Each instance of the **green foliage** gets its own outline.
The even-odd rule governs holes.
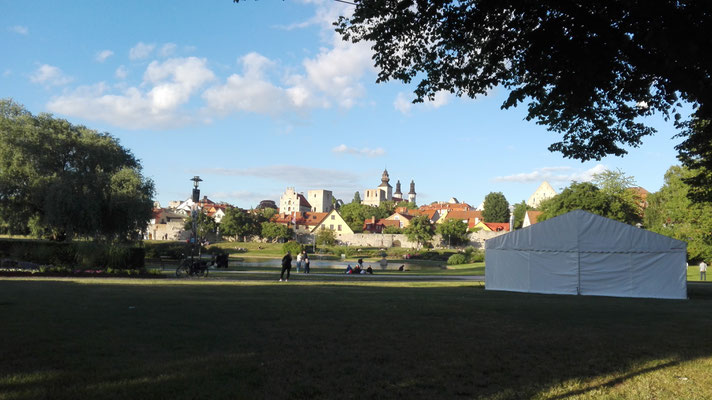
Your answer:
[[[0,230],[11,233],[32,233],[38,236],[70,240],[77,236],[117,240],[133,239],[146,227],[152,213],[154,186],[152,181],[143,177],[138,160],[113,137],[105,133],[101,134],[82,126],[76,126],[47,114],[33,115],[19,105],[9,100],[0,100]]]
[[[509,222],[510,217],[509,204],[504,195],[500,192],[491,192],[485,197],[484,204],[484,208],[482,215],[485,222],[504,223]]]
[[[395,202],[388,200],[381,202],[378,207],[377,207],[380,212],[381,218],[385,218],[391,215],[395,212],[395,208],[396,206]]]
[[[258,223],[258,216],[246,212],[238,208],[234,207],[227,209],[225,214],[220,223],[220,231],[222,235],[227,236],[242,237],[252,235],[259,235],[262,226]],[[270,208],[269,210],[274,210]]]
[[[448,259],[447,262],[448,265],[456,265],[465,264],[467,263],[467,259],[465,255],[460,253],[459,253],[451,255]]]
[[[269,240],[287,240],[293,237],[293,230],[284,225],[271,222],[263,222],[261,226],[261,236]]]
[[[437,224],[436,232],[442,235],[443,240],[452,245],[459,245],[468,241],[468,233],[467,235],[468,225],[459,219],[450,218],[445,220],[442,224]]]
[[[513,212],[514,218],[514,229],[520,229],[522,226],[525,218],[526,212],[530,210],[534,210],[534,208],[527,205],[525,201],[520,202],[516,204],[515,203]]]
[[[356,191],[353,198],[352,203],[361,204],[362,199],[361,201],[360,193],[357,191]]]
[[[678,166],[673,166],[665,173],[665,183],[659,191],[648,196],[648,207],[645,214],[644,224],[646,229],[687,242],[688,258],[696,263],[699,259],[712,260],[712,233],[710,229],[712,225],[712,204],[706,203],[694,203],[688,196],[691,189],[685,180],[695,173],[686,168]]]
[[[483,262],[485,258],[485,252],[482,250],[475,249],[474,247],[470,246],[468,246],[465,250],[465,254],[467,259],[467,263],[472,263]]]
[[[563,135],[562,140],[551,145],[549,149],[583,161],[614,155],[621,156],[640,145],[643,137],[654,133],[655,129],[641,122],[641,117],[659,113],[667,118],[674,117],[686,141],[678,147],[681,160],[691,167],[702,166],[712,173],[712,103],[712,66],[706,53],[712,28],[708,2],[660,0],[651,8],[649,3],[638,1],[616,2],[573,0],[561,2],[501,2],[444,0],[437,2],[426,1],[398,4],[381,1],[357,1],[350,16],[338,18],[337,30],[344,40],[368,42],[374,51],[373,59],[378,71],[378,82],[419,80],[415,86],[416,103],[432,99],[441,91],[472,97],[486,94],[494,87],[508,88],[509,94],[501,107],[508,108],[526,104],[527,118]],[[683,101],[694,106],[693,120],[681,125],[678,113]],[[701,188],[712,188],[711,174],[702,182]]]
[[[389,216],[393,213],[388,213],[385,208],[375,207],[359,203],[351,202],[353,203],[346,204],[339,209],[339,213],[352,230],[356,233],[359,233],[363,231],[363,226],[364,222],[367,218],[376,217],[376,221]]]
[[[331,246],[336,243],[336,234],[333,230],[329,229],[320,229],[316,234],[316,241],[317,245],[324,245]]]
[[[403,233],[403,229],[399,227],[395,226],[386,226],[383,230],[382,232],[385,234],[401,234]]]
[[[430,241],[434,235],[434,229],[430,221],[427,216],[421,215],[422,216],[417,216],[411,219],[408,226],[404,228],[404,233],[409,240],[417,242],[419,246],[422,244]]]
[[[145,241],[144,246],[147,258],[155,258],[165,257],[173,259],[180,259],[185,255],[190,253],[190,246],[183,241],[182,242],[166,241]]]
[[[37,240],[20,240],[9,239],[0,241],[0,255],[20,261],[27,261],[45,265],[53,265],[71,268],[79,267],[83,268],[104,269],[108,268],[121,269],[144,268],[145,249],[124,244],[101,242],[60,242]]]
[[[277,214],[277,210],[272,208],[265,208],[259,211],[257,221],[261,224],[262,222],[269,221],[273,216]]]
[[[404,207],[410,210],[419,208],[415,205],[415,204],[409,201],[404,201],[401,201],[396,204],[395,205],[396,208],[403,207]]]
[[[546,200],[541,203],[539,208],[542,212],[538,219],[540,222],[568,212],[579,209],[622,222],[630,224],[637,224],[640,220],[637,205],[632,204],[624,199],[613,194],[604,192],[593,184],[588,182],[580,183],[574,182],[555,197]]]
[[[202,212],[199,212],[197,222],[197,234],[200,241],[204,240],[211,234],[215,234],[217,230],[218,225],[215,221],[215,219]],[[185,220],[184,227],[185,231],[192,232],[193,221],[193,217],[189,217]]]
[[[304,250],[304,246],[301,244],[295,241],[288,241],[282,245],[282,253],[287,254],[285,253],[289,252],[295,257]]]

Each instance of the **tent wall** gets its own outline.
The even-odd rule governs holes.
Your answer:
[[[683,299],[687,296],[685,263],[686,257],[686,243],[661,235],[579,210],[489,240],[485,243],[486,255],[485,283],[487,289],[542,293]]]

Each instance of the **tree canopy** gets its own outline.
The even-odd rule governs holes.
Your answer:
[[[563,136],[548,149],[582,161],[627,153],[627,147],[639,147],[644,137],[654,133],[655,129],[639,119],[659,112],[666,118],[674,118],[683,141],[677,148],[682,162],[697,172],[687,179],[696,179],[692,192],[699,199],[712,201],[712,91],[712,14],[709,2],[696,0],[663,0],[651,2],[644,0],[559,1],[547,0],[508,2],[477,0],[418,1],[413,0],[356,0],[352,17],[339,17],[336,28],[344,40],[371,42],[379,82],[399,80],[407,83],[416,80],[415,102],[432,99],[441,91],[472,97],[486,94],[498,85],[510,91],[502,109],[526,103],[528,118]],[[694,112],[690,120],[681,119],[682,102],[693,106]]]
[[[528,205],[527,205],[525,201],[521,201],[520,203],[515,204],[513,212],[514,218],[513,224],[514,229],[518,229],[522,228],[525,217],[526,211],[533,210],[534,208]]]
[[[649,204],[645,214],[644,225],[649,230],[684,241],[688,243],[687,249],[689,258],[696,261],[703,258],[707,260],[712,259],[712,205],[705,203],[693,203],[688,197],[688,193],[691,188],[684,180],[692,174],[686,167],[673,166],[665,173],[665,183],[659,191],[648,196],[647,200]]]
[[[485,222],[504,223],[509,222],[510,217],[509,204],[504,195],[500,192],[491,192],[485,197],[482,215]]]
[[[220,230],[222,235],[229,236],[242,237],[250,235],[259,235],[261,232],[261,225],[258,221],[258,215],[248,213],[236,207],[227,208],[225,215],[220,222]]]
[[[0,230],[11,233],[32,233],[39,236],[71,239],[76,236],[113,240],[132,238],[145,229],[152,214],[154,183],[142,176],[140,162],[113,137],[107,133],[102,133],[55,118],[48,114],[33,115],[22,106],[10,100],[0,100]]]
[[[403,232],[409,240],[417,242],[419,246],[423,243],[428,242],[434,235],[434,229],[430,221],[427,216],[421,215],[422,216],[417,216],[411,219],[409,225],[404,228]]]
[[[436,230],[448,244],[457,245],[467,242],[467,235],[468,225],[460,219],[451,218],[445,220],[443,223],[437,224]]]
[[[570,186],[566,188],[559,194],[542,202],[539,208],[543,213],[537,218],[539,222],[579,209],[622,222],[630,224],[635,224],[639,222],[641,217],[637,206],[633,203],[629,203],[623,198],[611,194],[600,189],[592,183],[588,182],[579,183],[573,182]]]

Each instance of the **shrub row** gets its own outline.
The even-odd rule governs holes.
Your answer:
[[[0,239],[0,257],[9,258],[14,260],[30,262],[42,265],[51,265],[69,267],[105,269],[109,268],[116,269],[144,269],[145,248],[128,245],[94,242],[57,242],[37,240]]]

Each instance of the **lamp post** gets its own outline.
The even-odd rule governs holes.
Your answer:
[[[197,233],[198,231],[198,215],[199,211],[198,203],[200,199],[200,191],[198,188],[199,184],[202,180],[199,176],[195,176],[190,180],[194,182],[194,187],[192,193],[192,199],[191,214],[192,222],[191,245],[191,260],[193,260],[195,251],[195,245],[198,244],[199,254],[200,257],[200,246],[198,243]]]

